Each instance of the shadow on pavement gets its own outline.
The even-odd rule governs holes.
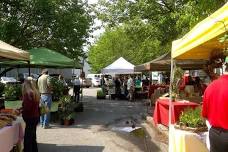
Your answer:
[[[39,151],[44,152],[103,152],[104,148],[103,146],[88,146],[80,145],[76,146],[72,145],[63,145],[47,144],[39,143],[38,146]]]

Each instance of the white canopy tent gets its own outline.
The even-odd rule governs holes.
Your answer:
[[[9,59],[16,60],[20,60],[29,61],[29,53],[20,49],[17,48],[4,42],[0,40],[0,58],[1,58],[0,60]]]
[[[134,68],[135,66],[129,62],[127,61],[122,57],[121,57],[114,62],[108,66],[104,68],[103,68],[101,72],[104,74],[129,74],[134,73]]]

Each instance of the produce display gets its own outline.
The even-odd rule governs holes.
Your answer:
[[[12,113],[14,112],[8,113],[10,112],[0,112],[0,129],[6,126],[8,126],[12,125],[12,122],[16,120],[17,116],[14,114]]]

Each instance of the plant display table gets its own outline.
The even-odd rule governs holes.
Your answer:
[[[169,99],[158,99],[156,102],[155,106],[154,113],[153,117],[155,125],[156,124],[162,124],[166,126],[168,126],[169,122]],[[200,105],[192,102],[172,102],[172,105],[171,105],[173,109],[171,116],[171,122],[172,124],[176,123],[179,119],[179,117],[182,111],[186,108],[194,108]]]
[[[0,146],[1,152],[8,152],[12,150],[14,145],[19,144],[21,144],[23,140],[24,136],[24,129],[23,122],[22,118],[18,118],[17,120],[13,122],[12,126],[7,126],[1,129],[0,130]]]
[[[174,126],[172,125],[168,128],[170,129],[169,132],[169,152],[209,152],[209,151],[206,146],[206,137],[208,133],[209,132],[205,132],[199,133],[199,134],[188,131],[186,131],[174,128]]]

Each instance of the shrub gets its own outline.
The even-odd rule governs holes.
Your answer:
[[[59,80],[55,78],[51,78],[50,82],[51,82],[52,89],[53,93],[53,101],[57,101],[61,98],[59,97],[62,97],[65,89],[63,83],[59,81]]]
[[[4,92],[5,86],[5,84],[1,83],[0,83],[0,96],[1,98]]]
[[[97,99],[105,99],[106,97],[106,93],[102,90],[98,90],[97,93]]]
[[[58,110],[61,119],[65,120],[69,120],[73,118],[74,118],[74,110],[76,106],[75,102],[73,100],[72,102],[71,96],[62,96],[59,101],[60,101],[59,108],[59,112]]]
[[[21,84],[6,84],[4,90],[6,100],[17,100],[21,98],[22,94],[21,89],[22,89]]]
[[[101,90],[98,90],[97,93],[97,97],[105,97],[105,93]]]
[[[179,121],[180,125],[183,126],[191,127],[193,128],[204,127],[206,126],[205,121],[201,116],[201,108],[197,108],[193,109],[192,108],[188,108],[184,110],[180,116]]]

